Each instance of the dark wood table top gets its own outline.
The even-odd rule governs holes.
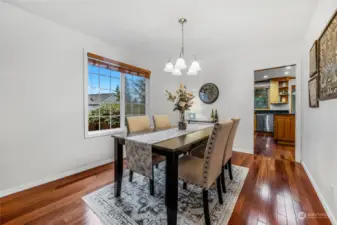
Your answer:
[[[208,127],[203,129],[199,130],[186,134],[176,137],[155,143],[155,144],[152,145],[157,149],[169,151],[177,151],[182,149],[187,146],[192,145],[201,141],[207,140],[209,136],[212,131],[213,127]],[[139,132],[129,133],[125,132],[113,134],[112,137],[124,141],[126,138],[140,135],[154,133],[152,132],[162,131],[163,129],[159,130],[151,129],[150,130],[143,132]]]
[[[207,139],[212,131],[213,127],[209,127],[204,129],[193,132],[188,134],[162,141],[153,145],[155,148],[168,150],[170,151],[174,151],[179,150],[186,147],[187,146],[194,144]]]

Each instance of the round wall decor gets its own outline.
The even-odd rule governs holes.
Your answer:
[[[211,83],[207,83],[203,85],[202,86],[199,91],[199,97],[203,103],[209,104],[214,103],[217,99],[219,95],[219,90],[217,86],[215,84]]]

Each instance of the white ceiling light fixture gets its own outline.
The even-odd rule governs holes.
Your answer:
[[[264,78],[267,79],[268,77],[268,75],[264,75]]]
[[[172,73],[174,69],[174,67],[170,60],[171,58],[171,56],[169,60],[166,64],[164,70],[166,72],[171,72]]]
[[[178,22],[181,24],[182,28],[182,45],[179,58],[176,61],[175,65],[172,64],[170,58],[169,60],[166,64],[164,70],[166,72],[171,72],[172,74],[173,75],[178,76],[182,75],[181,70],[185,70],[187,67],[186,63],[184,59],[184,25],[187,21],[188,20],[184,18],[180,18]],[[187,74],[190,75],[197,75],[198,73],[201,69],[199,62],[196,59],[196,55],[195,58],[188,70]]]
[[[177,76],[181,76],[182,74],[180,69],[176,68],[174,68],[172,72],[172,75]]]
[[[290,72],[285,72],[284,74],[288,75],[289,73]]]
[[[292,67],[291,66],[287,66],[286,69],[292,69]]]

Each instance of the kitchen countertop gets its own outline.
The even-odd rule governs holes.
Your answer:
[[[287,110],[254,110],[256,114],[289,114],[289,111]]]

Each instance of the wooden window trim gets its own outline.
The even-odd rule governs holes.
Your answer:
[[[89,64],[93,64],[101,66],[124,73],[126,73],[138,76],[144,77],[149,79],[151,75],[151,71],[149,70],[144,69],[128,64],[117,61],[88,52],[87,54],[88,58],[88,62]]]

